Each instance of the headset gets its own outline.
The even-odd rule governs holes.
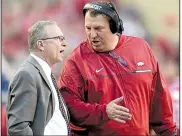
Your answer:
[[[89,9],[92,9],[106,15],[107,16],[111,18],[111,21],[109,22],[111,31],[114,35],[114,33],[118,33],[122,34],[123,30],[124,32],[123,24],[122,20],[120,18],[116,9],[116,7],[114,3],[112,2],[106,2],[102,3],[96,2],[91,2],[93,3],[88,3],[84,6],[83,11],[84,18],[86,13]]]

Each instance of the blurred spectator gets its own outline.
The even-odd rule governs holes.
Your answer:
[[[173,110],[174,120],[176,123],[178,129],[180,128],[179,119],[180,121],[179,115],[180,117],[179,112],[180,112],[179,109],[180,109],[179,106],[179,101],[180,103],[179,96],[179,78],[177,78],[179,77],[175,78],[169,86],[169,88],[172,98],[173,106]],[[179,134],[179,129],[178,132]]]
[[[157,36],[153,37],[153,39],[151,46],[152,44],[152,48],[158,60],[161,67],[160,67],[168,84],[170,84],[175,78],[179,76],[179,63],[178,59],[179,55],[178,50],[174,43],[168,39],[162,36]]]
[[[7,81],[7,79],[4,74],[5,73],[2,73],[1,78],[1,82],[2,86],[1,87],[1,91],[4,92],[8,89],[9,81],[8,79]]]
[[[8,81],[4,74],[3,72],[1,75],[1,89],[2,93],[1,91],[2,97],[2,103],[5,103],[6,102],[7,92],[9,83],[9,79]]]
[[[2,110],[1,115],[2,113],[1,118],[2,120],[1,125],[2,123],[1,130],[2,130],[1,133],[2,136],[6,136],[7,135],[6,124],[6,116],[5,107],[2,103],[1,106],[1,112]]]
[[[149,32],[145,26],[144,19],[142,15],[138,9],[134,4],[135,3],[132,3],[128,4],[123,4],[125,5],[121,4],[121,6],[119,12],[122,19],[123,20],[124,30],[123,34],[139,37],[145,39],[150,45],[150,40],[151,40],[149,36],[150,36]]]
[[[6,102],[7,94],[7,93],[9,82],[11,79],[14,73],[14,69],[10,68],[10,64],[9,63],[5,58],[3,54],[2,55],[2,65],[1,80],[1,89],[2,99],[2,103],[5,103]]]

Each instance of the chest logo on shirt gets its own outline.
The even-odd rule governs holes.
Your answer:
[[[144,62],[138,62],[137,65],[138,66],[140,67],[144,65]]]
[[[96,72],[97,73],[98,73],[104,69],[102,67],[101,69],[97,69]]]

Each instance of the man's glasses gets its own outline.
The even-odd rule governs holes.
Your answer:
[[[65,38],[64,36],[55,36],[57,37],[45,38],[39,39],[42,40],[55,39],[59,39],[60,43],[61,42],[66,39]]]
[[[122,66],[127,67],[127,63],[124,58],[118,55],[113,51],[110,51],[109,54],[112,58],[117,59],[119,64]]]

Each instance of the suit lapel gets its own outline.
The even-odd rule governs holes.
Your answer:
[[[43,78],[45,82],[48,86],[51,92],[52,98],[53,108],[53,112],[55,108],[55,102],[54,95],[51,90],[52,90],[51,86],[45,74],[45,73],[40,65],[33,57],[29,55],[28,59],[26,60],[29,62],[35,67],[38,69],[40,74]]]

